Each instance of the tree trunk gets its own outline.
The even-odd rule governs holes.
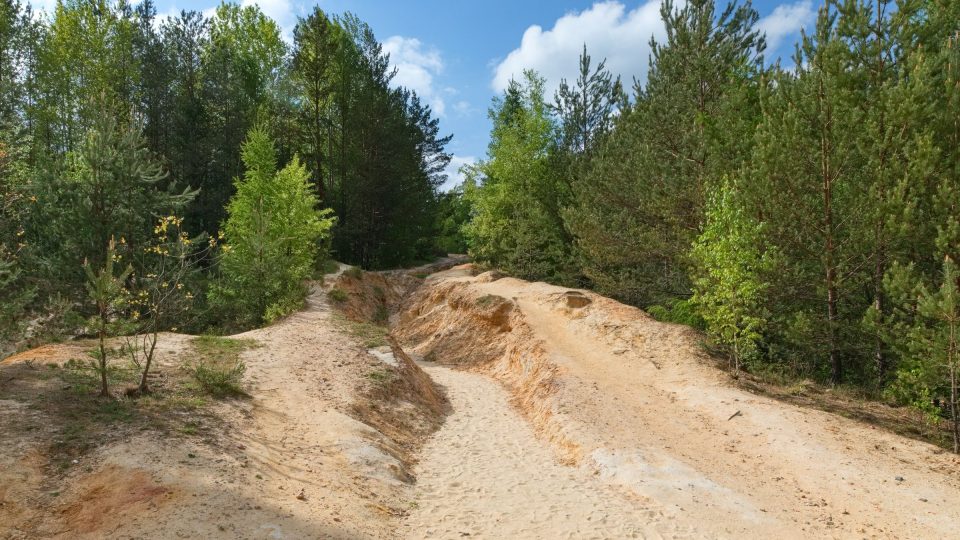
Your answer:
[[[107,364],[106,355],[107,353],[105,345],[105,332],[101,330],[98,332],[99,344],[99,368],[101,379],[101,390],[99,395],[106,398],[110,396],[107,377]]]
[[[820,128],[821,173],[823,205],[823,227],[825,238],[825,283],[827,290],[827,322],[829,359],[831,367],[831,380],[834,385],[841,383],[843,378],[843,364],[836,347],[837,303],[838,299],[835,262],[835,226],[832,213],[833,197],[833,172],[830,159],[832,150],[828,136],[832,126],[832,120],[829,107],[826,103],[824,84],[822,77],[819,84],[819,94],[820,106],[825,114],[824,123]]]
[[[322,144],[322,121],[320,111],[321,104],[318,97],[314,103],[315,118],[314,127],[314,149],[316,184],[318,196],[321,202],[325,202],[326,194],[322,169],[322,154],[321,150]],[[314,91],[319,92],[319,90]]]
[[[877,386],[878,390],[882,389],[885,381],[888,369],[887,360],[883,346],[883,339],[881,327],[884,313],[883,290],[883,276],[884,272],[883,257],[883,252],[882,247],[880,247],[875,261],[874,276],[874,299],[873,306],[875,310],[880,318],[874,337],[874,360],[877,373]]]
[[[954,320],[950,322],[950,336],[948,346],[948,360],[950,372],[951,384],[951,415],[953,438],[953,449],[954,453],[960,453],[960,409],[960,404],[958,404],[958,361],[957,357],[958,351],[956,330],[957,324]]]
[[[146,351],[144,368],[142,373],[140,382],[138,388],[138,392],[141,394],[145,394],[150,392],[148,384],[148,375],[152,362],[158,337],[156,332],[150,334],[150,338],[145,338],[145,346],[146,344],[146,339],[150,341],[149,351]]]

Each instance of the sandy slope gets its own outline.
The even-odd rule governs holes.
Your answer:
[[[668,536],[685,531],[704,537],[848,537],[950,538],[960,531],[960,461],[939,449],[827,413],[794,407],[737,389],[699,353],[696,335],[688,329],[654,321],[640,311],[590,293],[490,276],[469,277],[461,268],[429,280],[400,318],[399,334],[417,355],[479,371],[501,381],[542,440],[551,442],[561,460],[575,464],[567,478],[580,478],[587,493],[598,493],[595,480],[581,480],[593,475],[608,486],[610,506],[586,522],[584,515],[570,519],[585,528],[602,515],[613,525],[620,515],[646,516],[656,532]],[[421,479],[436,489],[460,480],[446,453],[458,452],[467,468],[473,445],[484,451],[487,428],[442,429],[424,451],[423,470],[435,463],[440,477]],[[433,371],[450,389],[454,411],[451,422],[458,418],[457,403],[476,412],[498,400],[474,381]],[[518,460],[522,470],[488,468],[491,479],[479,487],[538,475],[537,461],[547,470],[556,470],[542,452],[534,461]],[[517,496],[495,491],[488,502],[510,508],[515,504],[552,505],[551,479],[540,480],[546,488]],[[473,527],[490,513],[446,517],[445,530]],[[623,500],[612,494],[616,487],[635,493],[634,508],[622,510]],[[546,537],[522,528],[523,518],[515,516],[516,537]],[[481,393],[487,404],[469,404],[463,393]],[[655,529],[666,521],[678,531]],[[597,528],[599,537],[620,537]],[[450,509],[434,505],[440,515]],[[457,493],[449,486],[440,493]]]
[[[179,437],[169,439],[147,432],[84,455],[65,478],[44,478],[42,440],[24,440],[14,448],[0,440],[1,462],[19,467],[18,481],[29,481],[14,492],[27,506],[47,490],[59,489],[63,492],[48,506],[22,519],[0,507],[0,516],[14,516],[18,523],[0,523],[0,538],[250,538],[254,539],[347,538],[391,538],[407,492],[406,448],[359,418],[358,405],[368,412],[389,407],[423,417],[417,406],[389,394],[387,385],[375,386],[370,373],[392,372],[394,381],[402,378],[396,368],[389,368],[334,325],[323,291],[315,288],[305,309],[272,326],[237,336],[256,340],[262,346],[244,352],[250,398],[221,405],[223,425],[199,438]],[[376,418],[371,423],[404,432],[403,419]],[[180,362],[175,353],[157,359],[166,362]],[[369,392],[380,389],[379,401],[369,399]],[[186,336],[175,343],[186,346]]]
[[[160,532],[149,537],[282,538],[392,538],[392,518],[401,512],[396,507],[405,489],[402,451],[381,433],[348,414],[359,397],[357,387],[372,369],[385,369],[382,364],[335,329],[323,292],[316,290],[304,310],[275,325],[236,336],[255,339],[264,346],[245,353],[253,399],[251,406],[235,424],[237,428],[218,455],[200,447],[185,469],[182,460],[169,460],[170,448],[164,450],[156,467],[150,467],[161,483],[176,491],[178,501],[115,532],[118,536],[138,530],[142,522]]]

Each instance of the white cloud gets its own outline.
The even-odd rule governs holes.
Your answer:
[[[768,51],[775,52],[781,44],[785,38],[799,34],[801,29],[813,25],[816,17],[816,11],[811,0],[802,0],[793,4],[783,4],[776,7],[772,12],[757,23],[757,29],[766,34]]]
[[[430,105],[434,113],[439,117],[444,116],[446,107],[444,96],[456,93],[452,88],[437,89],[434,85],[434,77],[443,71],[444,65],[440,52],[432,47],[427,47],[416,38],[409,38],[402,36],[392,36],[382,43],[384,52],[390,55],[391,66],[398,70],[392,84],[405,87],[416,92],[422,100]]]
[[[626,86],[631,83],[633,77],[645,82],[650,51],[649,42],[652,35],[661,41],[665,35],[659,12],[660,0],[650,0],[630,11],[619,1],[608,1],[596,3],[585,11],[568,13],[556,21],[552,29],[544,31],[539,25],[530,26],[524,33],[520,46],[495,66],[492,88],[499,93],[507,87],[511,78],[519,78],[525,68],[533,68],[547,79],[547,98],[551,98],[561,79],[574,80],[577,74],[580,54],[585,43],[595,66],[603,59],[607,59],[606,67],[616,75],[621,75]]]
[[[460,172],[460,168],[466,165],[472,165],[476,163],[477,159],[472,156],[462,156],[454,155],[452,158],[445,171],[448,176],[448,180],[439,189],[445,192],[463,183],[465,176]]]
[[[252,5],[258,5],[265,15],[269,17],[278,24],[281,30],[281,37],[288,43],[292,43],[293,29],[297,21],[297,16],[294,10],[294,7],[290,0],[243,0],[241,6],[246,7]]]
[[[465,117],[473,114],[476,110],[471,104],[471,103],[465,100],[460,100],[454,104],[453,108],[457,115],[461,117]]]

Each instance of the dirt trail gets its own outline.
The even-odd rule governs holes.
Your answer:
[[[532,428],[509,404],[507,392],[489,377],[439,366],[425,368],[432,378],[446,388],[453,412],[422,451],[422,460],[416,468],[418,480],[415,487],[414,506],[404,523],[403,535],[409,538],[542,538],[547,539],[634,538],[653,536],[678,537],[683,532],[664,520],[660,512],[622,490],[613,489],[584,470],[559,464],[555,450],[547,443],[536,438]]]
[[[408,454],[411,450],[373,425],[398,433],[418,431],[431,414],[404,396],[392,396],[391,384],[407,383],[409,372],[383,364],[334,322],[324,291],[315,286],[303,310],[271,326],[234,337],[255,339],[261,346],[242,353],[247,369],[245,384],[250,398],[223,403],[217,412],[224,425],[197,437],[166,437],[149,431],[98,449],[74,462],[73,471],[56,482],[64,487],[56,503],[30,522],[0,525],[0,538],[251,538],[260,539],[331,538],[391,538],[409,489]],[[46,481],[41,475],[22,495],[33,499]],[[34,450],[16,447],[8,458],[15,462]],[[382,410],[402,412],[405,416],[376,415]],[[163,357],[163,362],[180,362],[175,353]],[[371,373],[393,383],[375,381]],[[186,335],[179,345],[185,348],[188,342]]]
[[[953,538],[960,520],[960,461],[940,449],[837,416],[757,396],[737,387],[700,352],[697,334],[688,328],[656,322],[642,312],[594,294],[485,274],[475,277],[467,265],[431,276],[408,298],[411,276],[330,279],[357,297],[344,313],[362,318],[400,302],[405,307],[393,319],[395,334],[411,355],[394,346],[368,351],[341,314],[334,319],[324,289],[315,287],[304,310],[272,326],[239,335],[262,345],[244,352],[250,398],[217,406],[222,423],[197,436],[167,438],[153,431],[140,432],[82,455],[64,475],[51,475],[42,450],[48,443],[42,430],[0,444],[0,538],[521,538],[852,538]],[[0,399],[0,430],[15,420],[43,425],[46,420],[19,401]],[[165,335],[159,364],[177,370],[191,337]],[[23,357],[39,363],[57,360],[56,350],[38,349]],[[422,358],[427,373],[446,390],[445,398],[409,357]]]
[[[575,465],[568,474],[607,484],[608,522],[623,512],[655,528],[641,531],[641,536],[672,536],[686,532],[699,537],[811,537],[944,538],[956,536],[960,515],[960,461],[937,448],[820,411],[799,408],[738,389],[700,353],[696,334],[689,329],[655,321],[642,312],[591,293],[489,275],[472,277],[459,268],[430,279],[401,317],[398,332],[414,354],[491,375],[507,388],[515,405],[543,441],[551,441],[559,459]],[[426,446],[422,466],[435,462],[446,477],[421,479],[437,489],[456,480],[456,466],[443,468],[446,452],[457,452],[461,460],[470,460],[470,449],[438,448],[433,441]],[[457,403],[470,388],[463,380],[431,370],[448,383],[457,420]],[[537,464],[523,462],[528,471],[489,471],[508,484],[514,476],[537,476]],[[619,508],[623,501],[612,494],[617,487],[634,493],[632,511]],[[551,489],[534,488],[531,497],[549,500]],[[473,445],[486,444],[486,431],[480,430]],[[473,410],[482,409],[492,401],[484,390],[485,404],[473,404]],[[678,530],[655,529],[666,522]],[[556,465],[537,458],[548,471]],[[542,537],[518,531],[518,537]],[[497,504],[495,495],[483,504]],[[446,426],[436,436],[443,439]]]

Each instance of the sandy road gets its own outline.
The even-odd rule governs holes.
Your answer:
[[[545,442],[536,438],[531,427],[508,402],[508,394],[499,384],[484,375],[438,366],[424,368],[432,378],[446,388],[453,410],[444,425],[423,449],[417,471],[413,508],[404,523],[403,535],[410,539],[503,538],[583,539],[604,538],[632,538],[693,536],[664,520],[662,514],[639,499],[602,481],[584,469],[559,464],[554,450]]]

